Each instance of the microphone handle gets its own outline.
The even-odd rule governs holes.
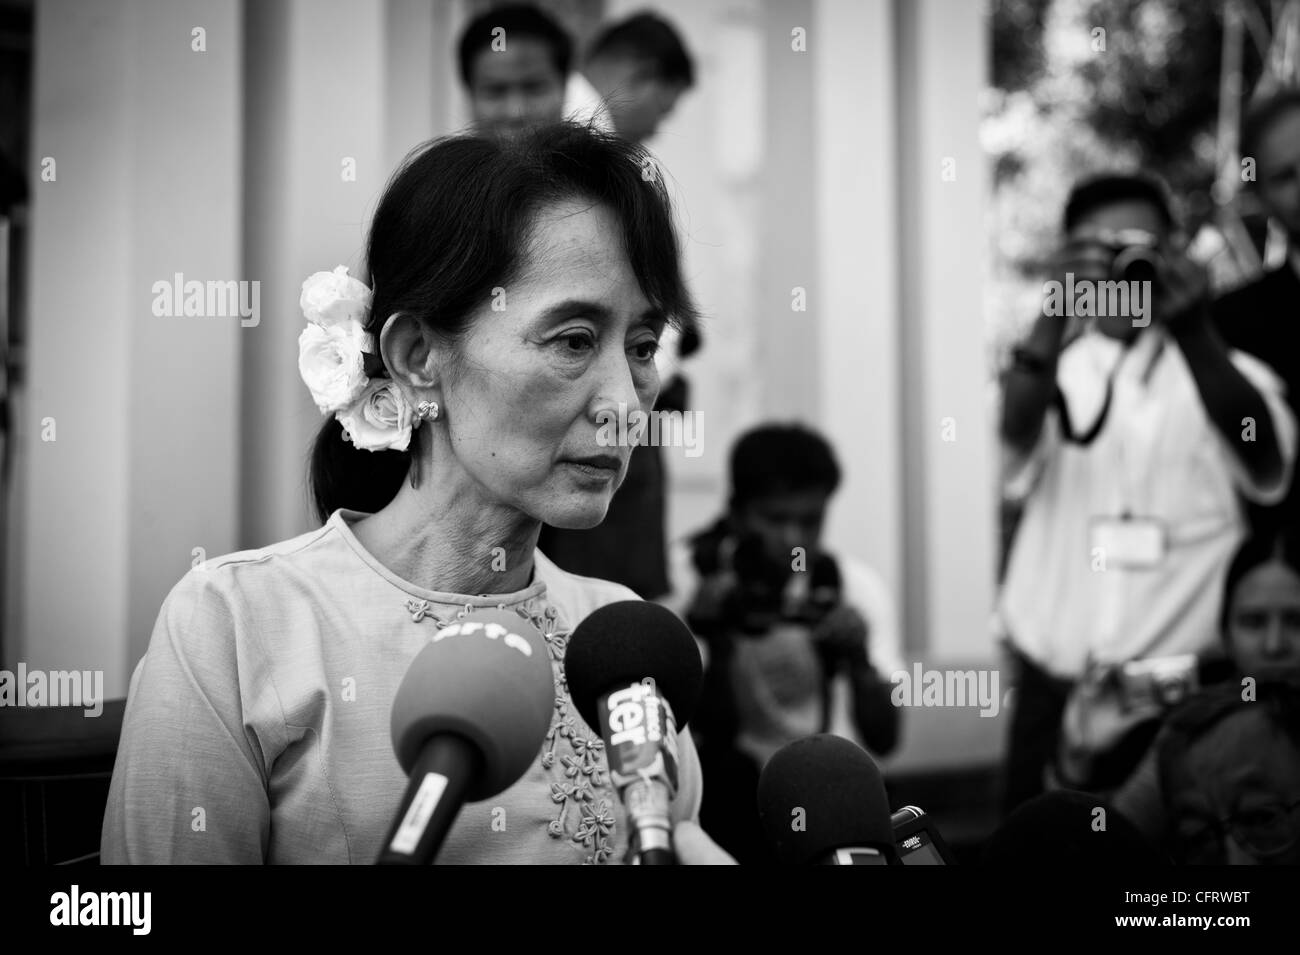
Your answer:
[[[376,864],[383,865],[431,865],[473,783],[482,772],[482,758],[476,747],[462,736],[441,734],[428,739],[412,768],[399,811]]]
[[[642,851],[639,857],[639,863],[642,865],[673,865],[677,864],[674,854],[671,850],[662,848],[655,848]]]

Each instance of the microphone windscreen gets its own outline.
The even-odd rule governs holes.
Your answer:
[[[593,728],[598,727],[598,697],[619,686],[653,678],[659,694],[669,702],[678,730],[684,728],[693,714],[699,695],[703,677],[702,659],[693,634],[674,613],[661,605],[636,599],[603,605],[580,622],[570,637],[563,661],[569,692],[582,718]]]
[[[986,843],[982,859],[984,866],[1035,868],[1065,864],[1090,866],[1165,865],[1170,864],[1125,816],[1095,795],[1070,790],[1056,790],[1030,799],[1013,810]]]
[[[761,772],[757,793],[758,811],[768,846],[781,864],[811,864],[840,848],[868,846],[892,853],[893,840],[888,801],[881,773],[870,755],[855,743],[833,734],[819,734],[791,742],[775,753]]]
[[[545,640],[535,626],[515,613],[493,609],[474,612],[438,631],[413,660],[398,689],[391,712],[391,734],[396,756],[404,771],[409,774],[425,743],[436,734],[456,734],[470,741],[482,755],[484,770],[467,794],[467,801],[485,800],[510,787],[528,769],[542,745],[554,712],[555,694],[554,679]]]

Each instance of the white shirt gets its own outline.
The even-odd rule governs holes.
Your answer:
[[[372,864],[383,847],[408,782],[391,746],[391,704],[412,660],[443,624],[467,608],[508,607],[540,629],[546,639],[556,683],[556,707],[550,731],[526,773],[503,793],[461,808],[437,857],[440,864],[621,862],[629,839],[625,813],[612,786],[600,736],[582,721],[569,698],[561,661],[568,633],[597,607],[636,596],[624,586],[566,573],[535,550],[533,581],[523,590],[491,597],[434,591],[402,579],[365,549],[352,531],[362,513],[338,509],[321,528],[280,543],[214,558],[187,573],[164,601],[146,654],[133,673],[104,819],[100,850],[103,863]],[[673,821],[697,818],[703,783],[689,728],[678,733],[679,789],[670,811]]]
[[[1231,363],[1263,394],[1284,461],[1283,477],[1267,487],[1256,483],[1208,416],[1182,351],[1163,329],[1152,326],[1126,352],[1121,342],[1088,332],[1062,351],[1057,376],[1075,434],[1085,434],[1101,413],[1107,378],[1119,361],[1109,416],[1095,441],[1087,448],[1063,441],[1056,408],[1049,409],[1036,447],[1025,457],[1007,451],[1006,494],[1027,500],[1004,581],[1000,612],[1007,636],[1028,657],[1056,676],[1078,678],[1090,657],[1101,664],[1208,650],[1218,643],[1218,620],[1225,570],[1245,532],[1244,512],[1236,494],[1266,505],[1281,500],[1289,486],[1296,449],[1296,423],[1283,398],[1284,385],[1264,364],[1240,352],[1229,351]],[[1117,566],[1097,551],[1090,527],[1092,518],[1115,518],[1125,513],[1159,521],[1166,533],[1165,555],[1155,566],[1136,569]]]

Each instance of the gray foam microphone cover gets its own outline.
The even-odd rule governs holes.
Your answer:
[[[473,612],[438,632],[414,658],[396,693],[391,715],[391,731],[395,755],[408,775],[426,740],[439,733],[457,734],[469,740],[483,756],[484,771],[466,797],[470,802],[487,799],[510,787],[524,774],[538,754],[551,723],[555,704],[554,676],[544,638],[537,628],[514,612],[493,609]]]

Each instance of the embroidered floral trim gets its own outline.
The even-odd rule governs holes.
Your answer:
[[[563,668],[563,662],[570,632],[557,630],[557,609],[534,596],[515,608],[516,612],[539,629],[543,634],[551,661],[556,690],[555,714],[544,741],[541,764],[555,780],[551,784],[551,799],[558,807],[557,814],[548,824],[547,831],[552,838],[567,839],[570,844],[586,852],[584,864],[605,864],[613,857],[616,821],[615,802],[605,763],[603,739],[592,734],[573,709]],[[429,600],[407,600],[406,608],[416,623],[428,618],[441,628],[453,621],[434,614]],[[455,615],[461,617],[474,609],[468,604]]]

